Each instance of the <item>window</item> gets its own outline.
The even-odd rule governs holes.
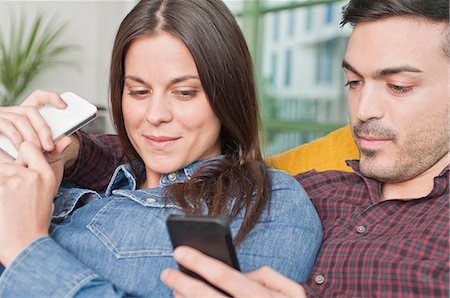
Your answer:
[[[286,53],[285,62],[285,81],[284,79],[285,86],[289,86],[291,85],[292,77],[292,51],[291,49],[287,49]]]
[[[240,1],[242,10],[236,12],[242,23],[254,60],[257,81],[262,106],[269,107],[271,112],[263,115],[264,127],[267,138],[267,155],[276,154],[310,140],[324,135],[348,121],[348,114],[345,102],[345,89],[342,83],[344,79],[339,64],[345,52],[345,40],[349,31],[342,32],[340,26],[337,12],[339,8],[348,3],[348,0],[330,0],[324,1],[302,0],[223,0],[235,8]],[[253,29],[255,25],[260,26],[257,31]]]
[[[294,10],[289,10],[288,27],[288,35],[291,37],[295,35],[296,18],[295,17],[296,11]]]
[[[315,80],[317,85],[332,85],[333,81],[333,58],[335,54],[334,50],[337,44],[333,41],[328,41],[318,46],[317,50],[316,65],[316,69]]]
[[[270,81],[270,85],[272,88],[276,86],[276,82],[277,72],[278,63],[277,59],[278,59],[277,53],[272,53],[271,56],[271,62]]]
[[[278,41],[279,37],[280,23],[280,18],[279,13],[274,13],[273,16],[273,41]]]
[[[330,3],[332,4],[327,4],[326,9],[325,18],[325,22],[326,24],[330,24],[333,23],[334,19],[334,4]]]
[[[312,20],[313,12],[312,7],[307,7],[306,10],[306,23],[305,27],[306,31],[310,31],[312,28]]]

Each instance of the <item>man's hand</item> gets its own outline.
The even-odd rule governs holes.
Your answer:
[[[298,283],[287,278],[269,267],[264,267],[252,272],[243,274],[219,261],[209,257],[201,253],[194,249],[185,247],[178,247],[174,252],[174,257],[177,262],[190,270],[195,272],[212,284],[225,291],[234,297],[293,297],[297,298],[306,297],[304,290]],[[173,289],[175,297],[226,297],[206,284],[181,272],[171,269],[165,269],[161,275],[161,280],[168,286]]]
[[[25,141],[20,144],[19,151],[19,158],[13,163],[0,164],[0,261],[4,266],[8,266],[21,251],[30,243],[38,237],[48,235],[48,230],[53,209],[53,199],[59,185],[55,174],[46,159],[40,148],[30,142]]]

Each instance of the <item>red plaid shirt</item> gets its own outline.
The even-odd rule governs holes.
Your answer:
[[[64,171],[63,181],[73,183],[79,186],[101,191],[105,190],[113,174],[116,167],[121,164],[128,162],[125,156],[120,142],[117,135],[89,135],[81,131],[76,132],[80,142],[80,148],[78,157],[76,163],[70,168]]]
[[[425,197],[411,200],[393,200],[381,201],[381,182],[361,176],[357,161],[353,161],[349,163],[356,173],[332,171],[319,173],[314,171],[299,174],[295,177],[303,186],[311,198],[320,216],[324,231],[323,243],[308,281],[304,286],[309,297],[449,297],[449,169],[448,165],[434,181],[434,187],[431,193]]]
[[[358,170],[358,161],[349,162],[356,173],[332,171],[318,173],[314,171],[303,173],[296,176],[310,196],[321,218],[324,231],[323,243],[309,279],[304,286],[309,297],[449,297],[449,170],[449,166],[435,179],[433,191],[427,197],[410,200],[395,200],[381,201],[381,183],[362,176]],[[110,135],[89,137],[83,133],[79,133],[81,149],[76,165],[66,171],[65,180],[87,187],[99,189],[105,188],[111,177],[114,169],[118,164],[126,162],[117,137]]]

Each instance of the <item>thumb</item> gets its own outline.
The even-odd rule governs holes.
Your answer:
[[[71,138],[66,136],[67,137],[64,137],[56,143],[55,148],[55,149],[50,152],[46,152],[45,155],[49,163],[53,163],[62,159],[63,155],[63,153],[68,147],[71,143]]]

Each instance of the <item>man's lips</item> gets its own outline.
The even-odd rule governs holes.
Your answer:
[[[359,140],[359,144],[361,148],[361,149],[372,150],[381,149],[379,148],[385,145],[392,140],[389,138],[377,136],[363,135],[358,135],[357,137]]]
[[[388,141],[389,139],[389,138],[373,136],[365,135],[358,135],[358,138],[365,141]]]

